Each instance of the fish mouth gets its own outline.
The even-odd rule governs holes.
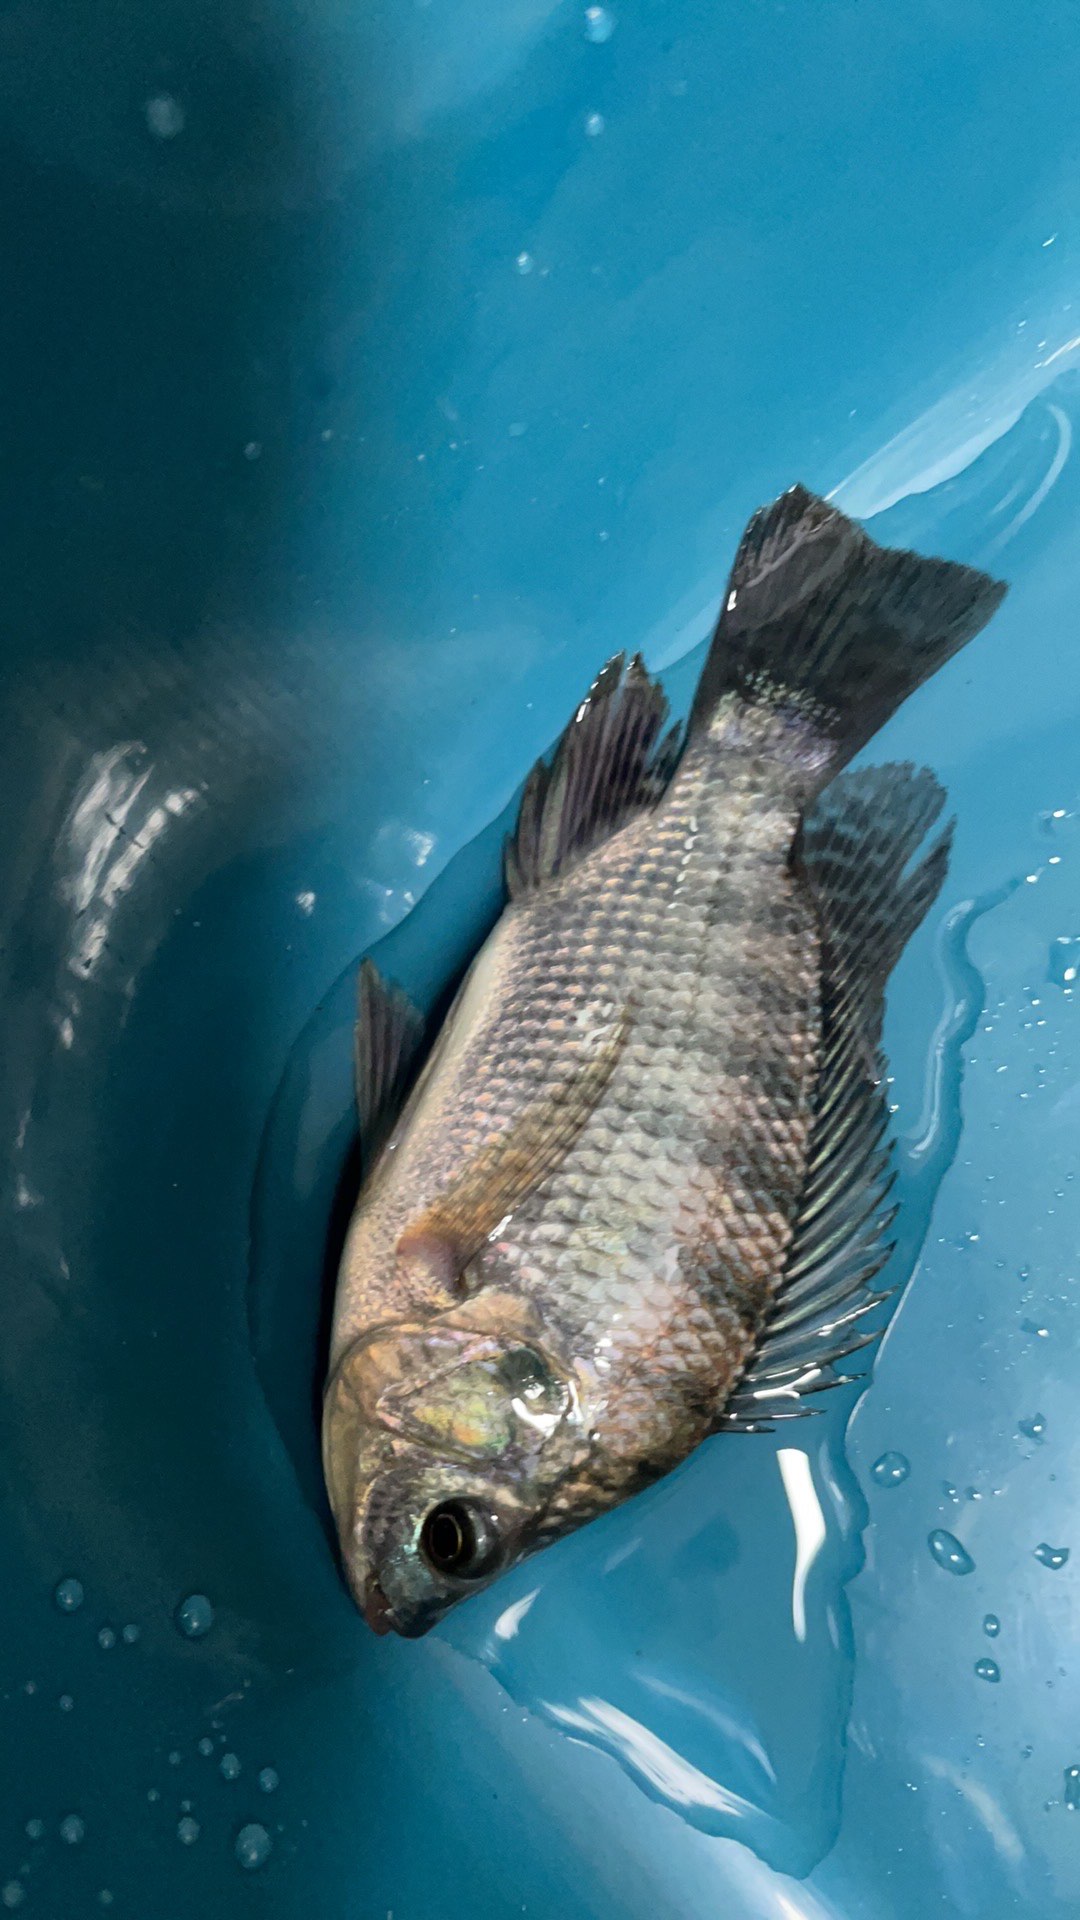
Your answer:
[[[367,1581],[361,1601],[361,1610],[368,1627],[379,1636],[384,1636],[392,1631],[402,1631],[391,1606],[377,1578],[372,1577]]]
[[[402,1619],[394,1609],[377,1578],[369,1575],[362,1593],[356,1593],[358,1605],[368,1627],[381,1638],[392,1632],[405,1639],[416,1639],[424,1636],[437,1622],[437,1612]]]

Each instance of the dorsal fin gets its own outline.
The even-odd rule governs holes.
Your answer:
[[[366,958],[359,969],[355,1047],[356,1094],[364,1164],[369,1168],[393,1126],[411,1078],[424,1031],[424,1018],[401,988],[384,981],[374,963]]]
[[[572,862],[615,833],[640,811],[655,804],[668,784],[682,744],[678,727],[659,740],[668,714],[668,702],[659,684],[651,679],[637,654],[627,663],[620,654],[606,664],[563,733],[551,762],[538,761],[526,782],[515,832],[506,844],[505,867],[508,890],[512,900],[556,877]]]
[[[804,826],[798,861],[819,909],[822,939],[823,995],[822,1058],[802,1201],[781,1284],[755,1358],[719,1419],[719,1427],[761,1427],[806,1411],[801,1398],[846,1380],[836,1364],[878,1336],[860,1330],[860,1322],[884,1297],[870,1285],[890,1254],[888,1194],[892,1183],[881,1036],[886,981],[908,940],[932,904],[946,875],[951,832],[948,827],[914,869],[907,865],[943,809],[944,792],[931,773],[904,765],[861,770],[841,777],[828,788]]]

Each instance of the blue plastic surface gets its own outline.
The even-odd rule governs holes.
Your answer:
[[[0,604],[3,608],[3,1217],[0,1891],[28,1913],[393,1920],[686,1920],[924,1920],[929,1914],[1062,1920],[1080,1904],[1080,1538],[1076,1538],[1080,861],[1078,118],[1080,35],[1069,5],[708,4],[468,5],[90,5],[0,15],[5,300],[0,315]],[[867,1395],[781,1437],[718,1438],[667,1483],[522,1569],[422,1643],[375,1642],[338,1582],[317,1475],[313,1382],[331,1217],[350,1165],[349,975],[365,949],[434,1002],[497,910],[499,818],[607,654],[639,646],[683,704],[747,512],[798,478],[871,520],[875,535],[990,566],[1013,584],[995,624],[901,712],[869,756],[925,760],[947,781],[960,826],[947,891],[896,974],[887,1017],[900,1143],[900,1302]]]

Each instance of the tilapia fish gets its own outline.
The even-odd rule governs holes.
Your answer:
[[[506,857],[508,904],[470,971],[410,1093],[423,1023],[400,992],[363,965],[356,1047],[361,1130],[370,1165],[343,1250],[324,1412],[324,1464],[348,1582],[372,1627],[416,1636],[509,1567],[664,1475],[717,1429],[766,1426],[797,1415],[859,1344],[887,1251],[889,1164],[880,1041],[886,976],[942,886],[950,831],[925,844],[944,803],[932,774],[897,764],[836,775],[906,696],[985,624],[1005,589],[972,569],[880,547],[836,509],[796,487],[749,523],[685,731],[666,731],[666,700],[638,660],[609,662],[572,718],[551,762],[533,769]]]

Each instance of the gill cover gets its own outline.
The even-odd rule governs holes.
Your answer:
[[[493,1290],[425,1323],[403,1322],[371,1331],[347,1350],[329,1383],[324,1413],[324,1450],[332,1503],[340,1521],[353,1502],[352,1493],[394,1450],[394,1440],[422,1447],[435,1458],[473,1464],[515,1452],[530,1452],[577,1412],[577,1385],[545,1349],[535,1315],[522,1300]]]

